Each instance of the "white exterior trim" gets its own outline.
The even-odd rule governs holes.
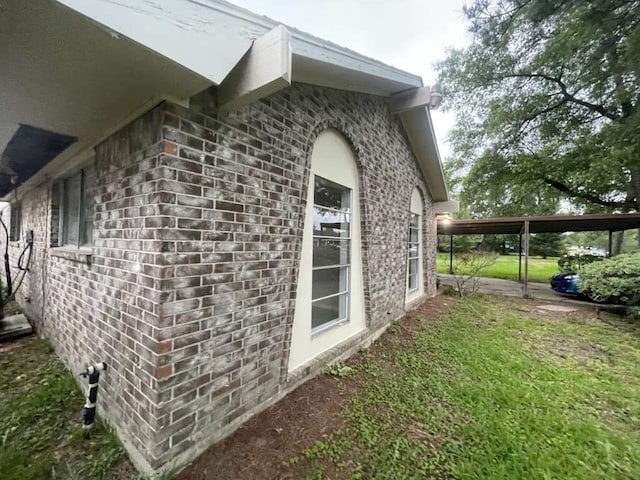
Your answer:
[[[328,128],[317,137],[312,153],[305,217],[294,318],[293,322],[288,365],[289,373],[322,353],[365,330],[364,299],[362,264],[362,248],[361,241],[358,172],[351,148],[344,138],[335,130]],[[312,277],[314,206],[314,180],[315,174],[351,189],[352,194],[351,243],[349,290],[350,294],[348,321],[342,321],[316,333],[312,333],[311,317],[312,313]]]
[[[423,264],[424,256],[424,241],[423,236],[424,220],[423,216],[424,204],[422,196],[418,189],[414,188],[411,195],[410,208],[410,213],[418,215],[418,249],[419,255],[418,260],[417,283],[417,288],[411,292],[409,289],[409,277],[408,256],[407,254],[406,277],[406,290],[405,305],[410,304],[424,295],[424,268]],[[409,225],[407,225],[407,233],[409,230]]]
[[[291,84],[292,64],[292,55],[290,35],[286,27],[279,25],[255,41],[247,53],[218,88],[219,111],[225,112],[253,102],[287,87]]]

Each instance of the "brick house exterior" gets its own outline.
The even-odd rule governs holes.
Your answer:
[[[59,179],[52,175],[18,190],[22,230],[34,230],[33,262],[17,298],[38,333],[50,339],[60,357],[75,372],[89,364],[104,360],[110,368],[102,378],[98,412],[116,429],[139,469],[150,471],[188,461],[317,372],[322,365],[346,356],[375,339],[392,322],[412,306],[405,301],[407,282],[407,239],[412,191],[417,188],[423,200],[421,239],[423,298],[435,295],[436,226],[432,182],[427,181],[401,118],[392,112],[388,99],[377,95],[294,82],[288,87],[229,111],[219,111],[219,90],[214,85],[191,97],[188,107],[163,100],[94,145],[94,153],[78,165],[94,165],[92,248],[59,247],[60,204],[56,201]],[[295,306],[311,153],[316,137],[326,129],[334,129],[349,142],[358,168],[365,329],[293,370],[287,368]],[[12,257],[22,250],[24,239],[9,243]]]

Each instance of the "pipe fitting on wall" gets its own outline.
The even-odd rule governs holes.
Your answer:
[[[82,410],[83,422],[83,429],[87,435],[94,425],[97,401],[98,387],[101,372],[106,371],[107,367],[106,363],[101,362],[94,365],[88,366],[86,370],[79,375],[82,377],[88,378],[88,383],[85,406]]]

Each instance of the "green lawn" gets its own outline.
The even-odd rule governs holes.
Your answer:
[[[348,362],[347,368],[332,367],[330,373],[355,375],[342,381],[357,381],[362,387],[355,393],[350,389],[344,428],[289,462],[295,478],[320,479],[502,479],[506,480],[555,479],[640,479],[640,327],[610,326],[584,314],[568,318],[536,315],[534,304],[484,298],[469,298],[435,322],[426,322],[408,339],[403,337],[401,323],[394,326],[390,335],[399,338],[384,349],[363,353],[359,361]]]
[[[529,257],[529,280],[535,282],[548,283],[552,275],[560,271],[557,263],[558,258],[554,257],[550,257],[546,259],[539,257]],[[512,280],[518,280],[518,256],[509,256],[499,256],[496,263],[487,268],[482,271],[481,275],[485,277]],[[437,273],[449,273],[449,253],[437,253]],[[522,270],[522,275],[524,275],[524,259],[523,257]],[[454,266],[455,264],[455,252],[454,254]]]
[[[102,424],[98,424],[89,438],[85,438],[81,430],[82,420],[80,413],[84,402],[83,396],[72,375],[56,357],[47,341],[33,337],[19,340],[10,351],[0,351],[0,479],[5,480],[107,480],[144,479],[135,470],[116,435]],[[5,348],[13,346],[6,343]]]
[[[597,320],[589,309],[569,317],[537,312],[535,301],[474,297],[458,300],[442,296],[432,302],[449,309],[434,321],[431,304],[410,314],[413,321],[394,322],[381,340],[346,363],[331,366],[326,373],[335,376],[346,400],[343,427],[282,465],[286,479],[410,479],[513,480],[557,479],[561,480],[640,479],[640,326],[620,321],[612,325]],[[73,378],[55,358],[47,342],[32,337],[10,352],[0,352],[0,476],[3,480],[78,479],[97,480],[138,478],[115,435],[100,425],[88,441],[81,436],[79,411],[83,400]]]

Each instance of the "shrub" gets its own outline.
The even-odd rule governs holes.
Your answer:
[[[559,257],[558,264],[561,270],[565,272],[580,271],[584,266],[592,263],[598,261],[604,260],[604,257],[599,256],[595,255],[586,254],[580,255],[572,255],[566,254]]]
[[[453,277],[456,284],[456,290],[460,297],[477,293],[479,289],[480,273],[483,269],[492,265],[497,261],[498,255],[492,252],[477,251],[472,253],[467,253],[461,254],[454,258],[453,269],[454,273]]]
[[[580,290],[591,297],[598,297],[604,299],[624,299],[628,305],[640,305],[640,253],[625,254],[584,266],[580,273]]]

